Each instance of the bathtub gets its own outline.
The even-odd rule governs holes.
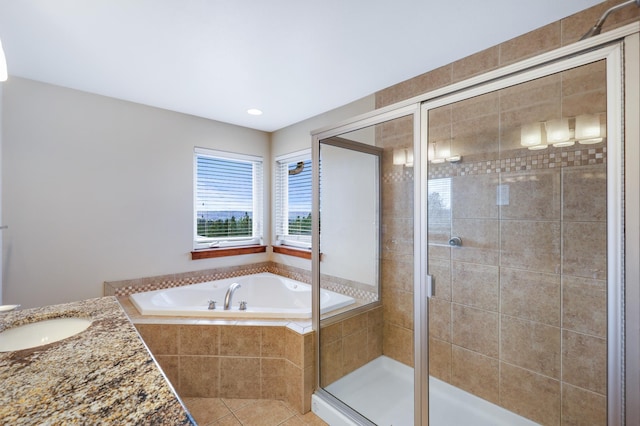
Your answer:
[[[307,284],[270,273],[260,273],[250,275],[140,293],[130,294],[129,299],[142,315],[183,316],[237,318],[311,318],[311,286]],[[323,314],[355,303],[355,298],[321,289],[321,313]],[[231,309],[224,310],[224,299],[229,286],[234,283],[238,283],[242,286],[236,290],[233,296]],[[239,301],[247,301],[247,310],[239,310]],[[208,310],[209,300],[216,300],[216,309]]]

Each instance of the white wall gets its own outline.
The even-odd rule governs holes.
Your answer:
[[[306,149],[311,149],[311,143],[312,141],[311,132],[317,129],[335,124],[361,114],[375,110],[375,96],[371,95],[341,107],[303,121],[279,130],[273,133],[271,138],[272,166],[275,170],[275,158],[282,155]],[[272,260],[279,263],[309,270],[311,269],[311,261],[280,254],[272,254]],[[272,229],[275,229],[275,224],[272,222]],[[271,189],[275,194],[275,188]]]
[[[268,260],[268,253],[192,261],[193,147],[197,146],[264,156],[267,165],[270,158],[269,134],[262,132],[18,78],[12,77],[4,86],[3,102],[2,199],[4,222],[10,228],[4,231],[3,255],[5,262],[4,302],[31,307],[101,296],[103,281],[127,279],[250,263]],[[269,201],[270,168],[265,166],[265,199]],[[265,225],[265,242],[270,242],[270,227]],[[268,207],[265,224],[271,223]]]
[[[3,94],[3,83],[0,83],[0,227],[3,223],[2,206],[2,116]],[[3,259],[4,257],[2,252],[0,252],[0,304],[3,304],[3,278],[4,274],[3,265]],[[0,247],[2,247],[3,237],[4,231],[0,230]]]

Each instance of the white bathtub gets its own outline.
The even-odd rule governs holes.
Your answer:
[[[132,294],[129,298],[142,315],[250,318],[254,317],[287,318],[311,318],[311,286],[307,284],[270,273],[260,273],[238,277],[172,288]],[[326,290],[321,290],[321,314],[355,303],[354,298]],[[224,310],[224,299],[229,286],[234,283],[238,283],[242,286],[236,290],[229,310]],[[239,310],[239,301],[247,301],[247,309],[243,311]],[[209,300],[216,300],[216,309],[208,310]]]

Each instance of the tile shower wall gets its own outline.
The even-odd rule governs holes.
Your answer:
[[[502,146],[500,151],[487,148],[491,141],[514,139],[516,127],[498,126],[500,119],[516,122],[529,116],[562,112],[566,116],[574,116],[593,106],[593,112],[604,111],[603,98],[592,84],[603,77],[604,70],[578,69],[566,73],[554,84],[531,82],[528,93],[506,92],[501,101],[493,94],[467,104],[432,112],[431,120],[445,124],[429,129],[434,134],[451,131],[446,122],[460,121],[450,148],[467,146],[473,133],[476,150],[459,165],[447,164],[430,170],[429,179],[450,178],[453,217],[448,221],[431,216],[429,271],[438,277],[438,296],[430,301],[430,370],[433,375],[544,424],[606,424],[606,209],[602,202],[605,196],[606,150],[603,144],[549,150],[543,153],[521,152],[513,147]],[[609,8],[622,0],[611,0],[509,41],[376,93],[376,107],[383,107],[574,42]],[[383,171],[383,201],[387,209],[383,222],[386,230],[398,225],[395,217],[411,220],[412,192],[401,185],[413,186],[413,170],[391,165]],[[386,250],[383,262],[383,289],[412,291],[401,283],[412,283],[412,263],[403,264],[395,241],[385,238]],[[412,366],[411,327],[396,319],[390,322],[385,315],[384,353]],[[626,8],[608,18],[604,31],[639,20],[640,9]],[[466,235],[476,246],[454,252],[444,245],[452,232]],[[511,178],[510,206],[496,207],[496,185],[503,183]],[[391,137],[379,139],[389,163],[393,142],[384,142]],[[539,97],[545,91],[558,94],[558,102],[545,102]],[[464,200],[475,193],[485,193],[484,201],[467,204]],[[516,107],[524,98],[536,104],[528,111]],[[499,158],[483,157],[484,152],[501,152]],[[388,306],[385,314],[398,310]]]
[[[429,256],[430,272],[438,282],[436,297],[430,299],[430,374],[542,424],[606,424],[606,213],[606,149],[603,143],[533,151],[520,147],[520,125],[582,114],[602,114],[606,110],[605,65],[602,61],[432,110],[429,115],[429,140],[464,157],[461,163],[443,165],[430,164],[429,174]],[[462,237],[462,247],[446,247],[449,235]],[[589,400],[589,411],[582,411],[582,400]]]

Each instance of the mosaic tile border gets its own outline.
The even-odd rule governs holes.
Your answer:
[[[527,155],[515,155],[509,158],[477,161],[463,161],[459,163],[445,163],[429,166],[428,179],[432,179],[459,176],[465,176],[495,173],[505,173],[532,170],[571,167],[600,164],[605,164],[607,150],[605,145],[595,146],[571,150],[567,149],[541,152]],[[382,182],[386,184],[393,183],[413,182],[414,174],[412,168],[403,167],[402,170],[393,170],[383,173]]]
[[[543,153],[492,160],[469,162],[451,163],[445,163],[429,167],[428,179],[498,173],[505,173],[532,170],[573,167],[606,163],[606,146],[569,150],[564,150],[559,152],[549,151]]]
[[[105,282],[103,284],[103,292],[104,296],[124,297],[136,293],[176,287],[252,274],[269,272],[311,285],[311,272],[306,270],[272,262],[264,262],[262,263],[190,272],[149,277],[139,279]],[[323,284],[323,288],[343,294],[368,302],[377,300],[376,294],[360,288],[361,284],[333,277],[323,277],[331,283]]]

